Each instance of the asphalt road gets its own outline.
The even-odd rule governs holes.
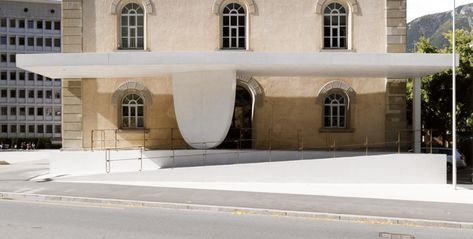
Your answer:
[[[92,239],[98,238],[102,239],[147,238],[229,238],[256,238],[260,239],[295,238],[336,238],[365,239],[376,238],[457,239],[473,239],[473,230],[444,229],[423,227],[410,227],[387,225],[376,225],[334,221],[323,221],[271,216],[262,216],[233,214],[149,208],[109,207],[99,206],[92,204],[76,204],[46,203],[15,201],[5,201],[0,201],[0,226],[1,238],[16,239],[30,238],[41,239],[85,238]],[[403,237],[396,235],[389,237],[385,234],[380,237],[380,233],[385,233],[411,235],[414,237]]]

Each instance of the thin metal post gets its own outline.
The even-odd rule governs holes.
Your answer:
[[[367,157],[368,153],[368,136],[366,136],[365,143],[365,154]]]
[[[146,129],[143,129],[143,147],[146,147]]]
[[[401,134],[399,130],[398,130],[397,145],[397,150],[399,155],[401,151],[401,144],[400,146],[401,140]]]
[[[115,147],[115,151],[118,151],[118,129],[116,129],[115,132],[115,143],[114,141]]]
[[[94,130],[91,130],[91,150],[93,153],[94,149]]]
[[[432,150],[433,140],[433,129],[431,129],[430,132],[429,140],[430,144],[430,154],[432,154]]]
[[[268,149],[269,157],[269,162],[273,161],[272,160],[272,156],[271,154],[272,148],[271,133],[271,128],[269,128],[268,131],[268,135],[269,139],[268,137],[269,145]]]
[[[457,177],[456,158],[457,154],[456,149],[457,149],[456,134],[456,128],[457,130],[456,123],[456,22],[455,24],[456,19],[455,14],[456,16],[456,0],[454,0],[453,3],[452,19],[453,17],[452,26],[453,29],[452,34],[453,34],[452,39],[452,184],[454,189],[456,190],[457,182]]]
[[[333,142],[333,156],[335,159],[336,156],[336,152],[335,154],[336,148],[336,141],[334,137]]]
[[[140,147],[140,170],[138,171],[142,171],[143,169],[143,153],[144,147]]]
[[[304,157],[304,138],[302,134],[301,135],[301,152],[302,156],[301,158],[303,161]]]
[[[107,149],[105,151],[105,165],[106,173],[110,173],[111,169],[110,160],[110,151],[111,150]]]
[[[103,129],[101,132],[101,140],[102,144],[101,142],[102,148],[100,149],[104,150],[102,149],[106,149],[106,147],[105,142],[106,144],[105,139],[105,132]]]

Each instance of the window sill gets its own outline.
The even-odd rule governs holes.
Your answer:
[[[234,52],[249,52],[253,51],[248,49],[242,48],[220,48],[216,50],[219,51]]]
[[[355,131],[355,129],[351,128],[320,128],[319,131],[321,133],[354,133]]]
[[[146,49],[128,49],[122,48],[118,48],[113,51],[115,52],[150,52],[150,50]]]
[[[132,133],[137,132],[142,132],[149,133],[150,129],[146,128],[120,128],[119,127],[118,132],[128,132]]]
[[[319,51],[322,52],[347,52],[352,53],[350,52],[355,52],[357,51],[353,49],[349,49],[333,48],[323,48]]]

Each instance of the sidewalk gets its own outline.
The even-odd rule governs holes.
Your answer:
[[[6,192],[6,194],[0,194],[4,199],[17,193],[30,195],[30,198],[41,198],[33,195],[57,195],[70,197],[79,197],[78,200],[95,201],[84,198],[106,199],[104,200],[94,200],[106,203],[115,203],[107,200],[119,200],[160,203],[160,205],[174,205],[174,208],[220,211],[241,209],[253,213],[260,209],[272,214],[278,212],[282,215],[290,215],[295,212],[337,215],[352,215],[359,216],[355,220],[369,220],[369,217],[405,219],[414,219],[408,224],[414,224],[415,220],[429,220],[449,222],[473,223],[473,205],[464,203],[427,202],[423,201],[393,200],[367,198],[285,194],[278,193],[244,192],[239,191],[174,188],[142,186],[116,185],[97,183],[77,183],[52,181],[48,182],[42,182],[26,181],[31,175],[31,169],[38,175],[48,172],[44,162],[35,162],[28,166],[23,164],[6,166],[0,166],[0,192]],[[468,228],[473,229],[473,224],[469,224]],[[50,200],[60,200],[60,196]],[[72,201],[69,197],[67,201]]]

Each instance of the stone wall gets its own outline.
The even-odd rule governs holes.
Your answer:
[[[400,134],[401,138],[401,141],[406,141],[409,133],[405,129],[407,128],[406,111],[406,79],[387,79],[386,88],[386,142],[395,142]],[[407,43],[406,0],[386,0],[386,53],[406,53]],[[394,146],[396,144],[390,144]]]
[[[83,127],[82,117],[83,113],[82,102],[82,79],[63,79],[62,88],[62,115],[62,125],[63,149],[78,149],[82,148],[83,131]],[[63,0],[62,7],[62,49],[63,53],[75,53],[82,52],[82,0]]]

